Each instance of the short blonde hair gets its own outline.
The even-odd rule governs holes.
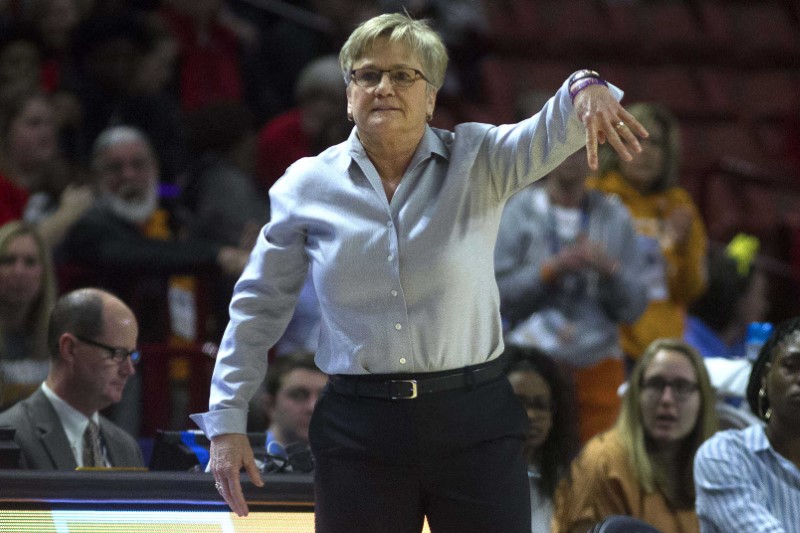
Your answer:
[[[440,37],[425,20],[415,20],[407,15],[399,13],[390,13],[374,17],[360,24],[351,34],[340,51],[339,62],[346,83],[350,82],[350,71],[354,63],[368,52],[378,39],[385,38],[391,43],[403,45],[419,59],[428,82],[438,90],[443,85],[448,59],[447,51]]]
[[[642,419],[641,400],[642,384],[645,372],[657,354],[664,350],[679,352],[687,358],[693,367],[697,380],[701,402],[697,420],[692,431],[685,439],[680,463],[673,466],[681,472],[683,480],[681,488],[685,493],[680,495],[681,501],[672,504],[686,505],[694,501],[693,458],[699,446],[717,430],[716,397],[703,359],[696,350],[683,341],[675,339],[657,339],[649,345],[629,376],[629,385],[623,398],[621,411],[615,426],[618,435],[629,456],[640,485],[648,492],[653,492],[660,484],[659,474],[654,467],[647,449],[647,439]]]

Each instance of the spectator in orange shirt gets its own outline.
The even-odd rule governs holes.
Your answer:
[[[706,263],[707,236],[699,211],[687,191],[677,185],[681,161],[679,125],[674,116],[664,107],[656,104],[638,103],[630,106],[630,111],[652,134],[643,142],[641,156],[629,162],[621,160],[606,146],[601,152],[601,177],[589,181],[589,185],[604,192],[618,195],[631,213],[638,236],[638,242],[647,257],[647,264],[639,277],[647,282],[649,303],[645,312],[633,325],[621,327],[623,351],[630,360],[636,360],[653,339],[662,338],[679,338],[683,336],[686,311],[689,304],[701,295],[706,285]]]

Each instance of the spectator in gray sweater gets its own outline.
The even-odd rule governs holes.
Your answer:
[[[515,344],[537,347],[567,367],[575,382],[577,397],[581,440],[585,442],[588,438],[612,425],[618,412],[619,400],[616,391],[625,376],[617,330],[618,324],[633,322],[646,308],[646,285],[636,277],[642,261],[628,210],[616,198],[586,189],[585,182],[589,172],[584,151],[578,151],[546,177],[545,185],[526,188],[509,201],[504,212],[495,253],[496,274],[501,297],[501,310],[507,329],[507,340]]]

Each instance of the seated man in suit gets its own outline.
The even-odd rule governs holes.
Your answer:
[[[16,428],[15,440],[20,449],[20,468],[51,470],[72,470],[79,466],[122,467],[144,467],[141,451],[134,438],[97,412],[102,409],[120,401],[126,382],[135,372],[134,366],[139,359],[137,348],[138,324],[133,312],[119,299],[107,292],[92,287],[69,292],[58,300],[50,316],[47,341],[51,359],[48,378],[35,393],[0,415],[0,425]]]

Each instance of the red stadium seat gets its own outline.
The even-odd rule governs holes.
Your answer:
[[[755,136],[747,123],[735,121],[683,121],[682,126],[682,132],[684,159],[684,167],[695,169],[706,169],[719,162],[722,158],[731,157],[747,160],[753,162],[759,162],[764,159],[764,155]]]
[[[638,5],[638,13],[641,32],[644,37],[640,44],[642,51],[647,57],[656,59],[661,62],[678,59],[693,60],[700,58],[705,38],[702,31],[698,17],[683,2],[675,1],[667,2],[644,2]]]
[[[786,66],[796,66],[800,58],[800,33],[793,24],[788,13],[779,1],[762,0],[757,2],[747,2],[731,4],[732,15],[735,26],[737,49],[740,60],[751,65],[761,67],[767,64],[778,64]]]
[[[579,54],[591,53],[596,54],[601,51],[618,50],[617,43],[608,39],[608,29],[602,20],[603,16],[595,0],[570,0],[566,3],[562,0],[539,0],[537,5],[544,23],[544,29],[546,36],[544,43],[549,57],[570,57]]]
[[[759,149],[758,144],[750,128],[746,124],[731,121],[712,125],[706,127],[706,148],[708,152],[718,158],[727,157],[733,157],[757,162],[763,158],[763,154]]]
[[[745,116],[754,118],[777,117],[785,116],[800,111],[800,73],[797,68],[791,69],[776,69],[756,72],[740,77],[739,86],[739,100],[738,105]]]
[[[608,26],[606,30],[606,40],[609,45],[621,51],[622,57],[631,57],[637,55],[642,39],[639,26],[639,18],[637,14],[637,5],[633,2],[604,2],[603,11]]]
[[[662,103],[680,117],[692,117],[705,116],[709,114],[698,80],[693,71],[687,67],[667,66],[643,68],[637,72],[635,85],[631,87],[630,101],[644,101]]]
[[[488,108],[494,116],[493,123],[504,123],[513,122],[515,118],[515,107],[518,97],[524,93],[532,91],[540,92],[548,97],[552,95],[569,76],[573,72],[583,66],[574,63],[534,61],[521,59],[491,57],[484,60],[482,67],[482,73],[484,80],[484,89]]]
[[[698,67],[696,74],[703,95],[704,103],[710,114],[720,118],[732,119],[742,112],[739,103],[737,86],[742,73],[730,67]]]
[[[703,35],[703,40],[698,50],[704,52],[704,57],[708,58],[712,63],[724,65],[730,64],[733,59],[731,52],[736,44],[731,11],[728,7],[716,0],[695,0],[693,5],[696,13],[699,18]]]
[[[485,2],[485,10],[488,20],[490,41],[496,50],[506,52],[517,53],[521,50],[530,50],[541,46],[545,37],[545,29],[536,3],[532,0],[495,0]]]

